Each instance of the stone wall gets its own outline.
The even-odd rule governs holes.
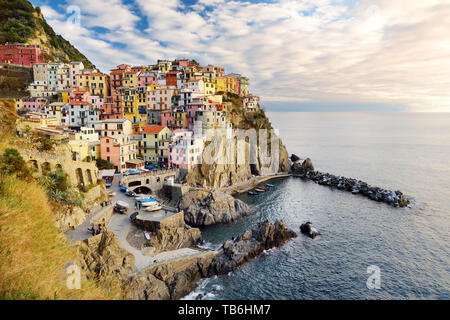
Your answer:
[[[133,222],[138,228],[152,232],[156,232],[163,228],[175,228],[184,227],[184,213],[185,212],[181,211],[161,221],[152,221],[139,218],[139,214]]]
[[[169,169],[167,170],[162,170],[152,171],[144,173],[137,175],[131,175],[123,177],[121,184],[125,186],[131,190],[135,191],[139,189],[148,189],[144,191],[153,193],[154,192],[162,189],[165,183],[166,185],[169,178],[174,178],[174,180],[178,178],[179,170],[177,169]]]
[[[54,171],[60,168],[64,170],[67,173],[71,183],[76,186],[84,186],[97,183],[98,175],[98,169],[96,166],[95,162],[84,162],[72,160],[72,156],[70,150],[60,150],[60,152],[39,152],[32,150],[18,148],[18,150],[30,167],[37,169],[40,174],[46,171]]]

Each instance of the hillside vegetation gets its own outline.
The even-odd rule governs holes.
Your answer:
[[[67,275],[65,267],[72,262],[77,262],[79,258],[77,250],[69,242],[60,229],[55,226],[55,216],[54,207],[48,197],[48,191],[39,180],[34,179],[24,160],[11,146],[11,140],[15,131],[15,121],[17,117],[14,113],[14,103],[4,100],[0,100],[0,247],[0,299],[106,299],[118,297],[119,288],[108,288],[108,292],[92,280],[88,280],[82,273],[81,282],[81,290],[67,289],[66,283]]]
[[[0,45],[8,42],[13,43],[18,42],[22,43],[37,44],[50,49],[51,54],[50,59],[54,60],[58,59],[63,62],[78,61],[82,61],[87,68],[91,68],[95,67],[90,61],[71,44],[61,36],[56,34],[50,25],[46,21],[43,16],[39,7],[34,8],[30,2],[25,0],[0,0]]]

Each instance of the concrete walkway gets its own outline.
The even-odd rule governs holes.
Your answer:
[[[74,230],[70,230],[65,233],[67,238],[69,238],[71,241],[73,243],[77,241],[81,241],[92,236],[92,233],[87,230],[91,227],[91,222],[96,220],[97,219],[109,209],[112,207],[110,206],[106,206],[108,207],[100,207],[101,209],[97,211],[92,215],[86,218],[86,219],[81,225],[77,226]]]
[[[113,206],[118,200],[128,203],[130,208],[128,214],[113,214],[110,221],[107,226],[107,229],[113,232],[117,237],[121,246],[135,257],[136,268],[133,272],[133,274],[153,265],[188,257],[193,257],[212,252],[213,251],[198,250],[190,248],[183,248],[170,251],[162,252],[156,255],[144,255],[145,250],[139,250],[131,246],[126,239],[131,223],[129,216],[134,210],[135,201],[134,197],[127,197],[124,192],[120,191],[119,184],[121,176],[117,174],[112,182],[112,186],[108,188],[108,191],[117,193],[110,200]],[[101,216],[109,207],[105,207],[86,219],[84,223],[78,226],[73,230],[67,232],[66,235],[72,242],[81,241],[92,236],[92,234],[86,230],[90,227],[90,222]]]

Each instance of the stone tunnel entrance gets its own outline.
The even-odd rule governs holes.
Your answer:
[[[149,188],[145,186],[140,186],[133,190],[133,191],[138,194],[152,194],[152,190]]]

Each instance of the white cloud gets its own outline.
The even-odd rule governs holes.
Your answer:
[[[350,8],[347,0],[283,0],[261,3],[237,1],[203,0],[188,8],[180,0],[135,0],[135,6],[125,5],[119,0],[96,1],[92,0],[69,0],[71,4],[79,5],[82,10],[82,31],[78,34],[70,34],[61,24],[61,18],[48,9],[43,15],[53,15],[52,25],[98,65],[108,69],[119,63],[149,64],[160,58],[173,58],[190,56],[202,62],[224,65],[229,72],[240,72],[251,77],[251,89],[265,100],[322,102],[328,101],[395,104],[408,106],[413,110],[450,111],[450,38],[447,33],[450,28],[450,0],[411,1],[399,0],[362,0]],[[138,10],[150,26],[145,30],[138,30],[136,24],[140,18],[135,14]],[[96,26],[108,29],[108,33],[98,34],[89,29]],[[125,49],[115,49],[111,42],[121,43]]]

